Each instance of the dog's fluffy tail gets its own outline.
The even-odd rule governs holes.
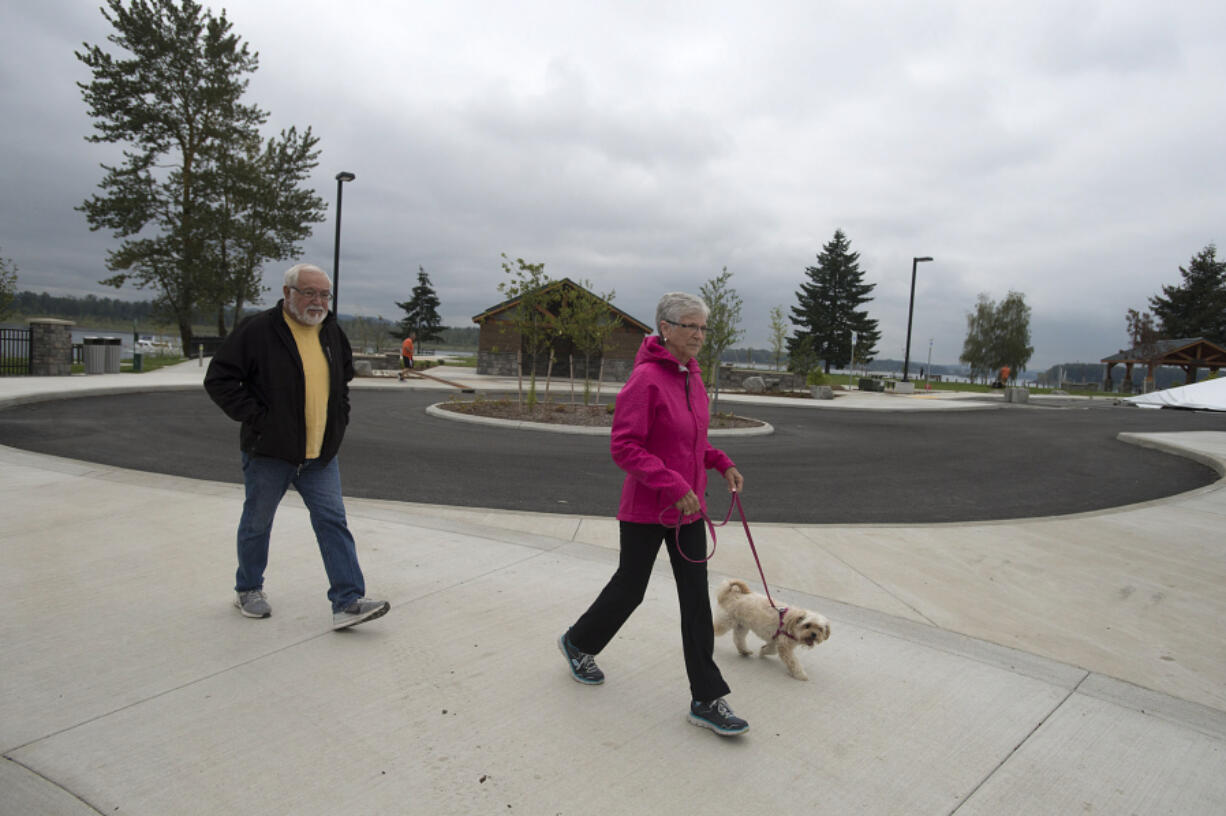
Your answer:
[[[751,589],[745,581],[738,579],[727,579],[722,583],[717,596],[718,602],[722,605],[728,599],[735,594],[742,594],[747,595],[751,593]]]

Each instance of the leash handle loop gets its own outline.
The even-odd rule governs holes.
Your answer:
[[[730,520],[734,506],[737,510],[760,576],[768,601],[773,608],[779,609],[771,597],[764,573],[740,499],[738,491],[731,491],[732,498],[725,519],[716,525],[705,512],[700,513],[710,532],[712,540],[712,550],[704,559],[692,559],[684,553],[680,546],[679,535],[682,516],[679,510],[677,522],[673,525],[674,537],[678,552],[686,561],[695,564],[705,563],[713,557],[716,551],[717,542],[715,528],[727,525]],[[662,523],[662,518],[668,507],[659,514]]]

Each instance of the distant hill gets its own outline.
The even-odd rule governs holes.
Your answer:
[[[22,291],[15,294],[9,319],[16,322],[32,317],[43,317],[65,319],[89,328],[112,330],[132,330],[134,324],[144,331],[154,328],[166,328],[174,331],[173,322],[161,315],[153,301],[130,301],[92,295],[81,297],[51,295],[45,292]],[[343,314],[338,317],[350,338],[375,348],[395,348],[399,344],[390,333],[397,323],[381,318]],[[479,327],[444,327],[442,341],[430,344],[436,347],[461,350],[477,348]],[[216,314],[197,313],[192,321],[202,335],[216,333]],[[263,310],[269,306],[260,305],[244,309],[244,317]]]

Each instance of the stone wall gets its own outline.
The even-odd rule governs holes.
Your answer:
[[[478,351],[478,373],[491,376],[514,377],[518,375],[517,364],[517,355],[513,352]],[[623,358],[605,359],[602,382],[626,382],[633,367],[633,360]],[[569,374],[569,360],[556,360],[554,367],[554,379],[567,378]],[[575,377],[578,382],[584,380],[584,360],[577,357],[575,361]],[[546,355],[541,355],[538,365],[537,374],[538,379],[544,378],[548,359]],[[601,374],[599,359],[592,359],[592,380]],[[531,361],[526,358],[524,372],[525,377],[529,375]]]
[[[803,376],[792,372],[771,370],[735,369],[729,366],[721,366],[719,377],[719,389],[743,389],[745,378],[754,376],[761,377],[765,384],[767,391],[788,391],[795,390],[800,391],[809,390]],[[710,387],[714,383],[705,383]]]
[[[36,376],[67,376],[71,374],[72,356],[72,341],[71,330],[74,324],[70,321],[47,318],[35,318],[28,321],[31,333],[30,342],[30,374]]]

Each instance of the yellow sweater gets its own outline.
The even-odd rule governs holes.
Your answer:
[[[305,380],[305,411],[306,447],[304,455],[306,459],[318,458],[321,452],[327,419],[329,387],[329,366],[319,339],[320,325],[308,326],[300,323],[286,313],[285,317],[295,340],[303,365]]]

